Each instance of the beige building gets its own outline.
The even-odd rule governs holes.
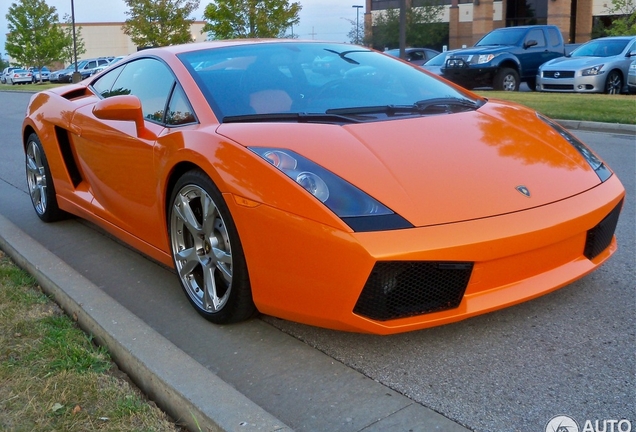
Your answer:
[[[452,49],[471,46],[487,33],[496,28],[529,24],[550,24],[558,26],[566,43],[582,43],[591,39],[593,22],[609,15],[608,6],[612,6],[611,0],[443,0],[444,6],[442,22],[448,23],[449,33],[448,48]],[[372,32],[374,18],[388,8],[398,8],[401,0],[366,0],[365,28]],[[422,4],[422,0],[404,0],[415,8]]]
[[[123,22],[102,22],[98,23],[76,23],[76,28],[81,27],[81,34],[86,50],[78,59],[113,56],[127,55],[135,52],[139,49],[126,34],[122,31]],[[194,42],[206,41],[206,34],[201,32],[205,24],[205,21],[195,21],[191,26],[191,35]]]

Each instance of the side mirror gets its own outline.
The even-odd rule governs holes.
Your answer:
[[[538,42],[535,40],[529,40],[525,42],[524,43],[524,49],[530,48],[530,47],[538,45]]]
[[[134,121],[136,126],[138,137],[147,136],[144,124],[144,120],[141,103],[138,97],[133,95],[118,95],[101,100],[95,104],[92,111],[95,116],[100,119],[105,120]]]
[[[627,54],[627,57],[636,57],[636,50],[634,50],[630,52]]]

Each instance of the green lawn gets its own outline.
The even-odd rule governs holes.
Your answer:
[[[501,99],[516,102],[534,109],[551,118],[565,120],[574,120],[610,123],[636,124],[636,96],[626,95],[584,94],[558,93],[524,92],[479,91],[478,94],[491,99]]]

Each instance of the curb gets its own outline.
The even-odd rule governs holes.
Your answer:
[[[555,120],[562,126],[571,130],[581,130],[605,133],[636,135],[636,125],[613,123],[607,123],[586,121],[566,120]]]
[[[33,276],[47,294],[51,295],[66,312],[75,319],[83,330],[94,336],[98,343],[107,347],[114,361],[155,403],[177,421],[184,424],[192,431],[283,431],[287,432],[292,430],[193,359],[110,297],[84,277],[79,274],[0,214],[0,248],[22,268]]]

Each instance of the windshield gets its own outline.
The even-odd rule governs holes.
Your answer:
[[[570,56],[573,57],[607,57],[620,55],[630,41],[626,39],[620,39],[616,40],[595,40],[582,45],[573,51]]]
[[[506,28],[504,29],[496,30],[491,32],[487,34],[479,41],[474,46],[499,45],[517,45],[524,36],[526,32],[526,29],[510,28]]]
[[[428,66],[441,66],[445,64],[445,60],[448,53],[446,52],[442,52],[429,60],[423,65]]]
[[[338,110],[356,108],[421,105],[422,101],[445,99],[473,102],[481,102],[425,73],[386,55],[358,46],[340,44],[301,42],[284,43],[264,43],[203,50],[185,53],[178,56],[188,69],[202,90],[215,114],[222,119],[229,116],[243,116],[278,113],[305,115],[331,114]]]

